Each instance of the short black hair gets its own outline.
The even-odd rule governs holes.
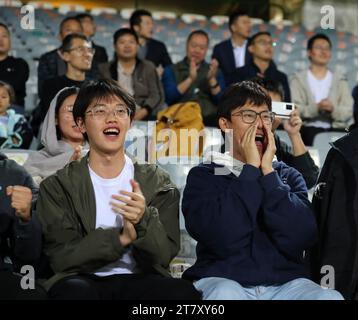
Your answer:
[[[244,16],[248,16],[248,13],[246,11],[238,9],[239,10],[237,10],[233,12],[229,15],[229,20],[228,25],[231,32],[231,27],[240,17]]]
[[[276,94],[280,95],[282,101],[284,98],[284,90],[282,85],[280,82],[272,80],[267,78],[260,77],[256,77],[250,80],[255,83],[256,83],[265,89],[266,91],[275,93]]]
[[[312,50],[314,43],[316,40],[321,39],[326,40],[329,44],[330,48],[332,48],[332,44],[331,41],[328,36],[322,33],[319,33],[314,35],[310,38],[309,39],[307,43],[307,50]]]
[[[85,35],[77,33],[67,35],[63,40],[60,49],[63,52],[69,51],[71,49],[72,43],[74,39],[81,39],[85,41],[89,42],[88,38]]]
[[[94,20],[94,19],[92,15],[88,13],[80,13],[76,15],[75,18],[79,20],[80,21],[81,21],[86,18],[88,18],[92,20],[93,22]]]
[[[12,86],[8,83],[0,80],[0,87],[2,87],[6,89],[8,93],[9,97],[10,104],[14,103],[15,101],[15,92]]]
[[[77,21],[80,25],[80,23],[79,19],[75,16],[69,16],[65,18],[61,21],[59,28],[59,32],[61,33],[64,25],[65,23],[72,20]]]
[[[152,15],[149,11],[142,9],[138,9],[133,12],[129,20],[131,30],[132,29],[136,26],[140,25],[141,21],[141,17],[143,16],[147,16],[152,17]]]
[[[116,44],[117,40],[121,37],[128,34],[128,35],[132,35],[135,39],[138,44],[139,42],[138,35],[136,33],[133,29],[127,28],[120,28],[114,33],[113,38],[113,44]]]
[[[2,27],[6,30],[9,35],[10,35],[10,31],[7,25],[1,22],[0,23],[0,27]]]
[[[199,30],[193,30],[189,35],[187,39],[187,44],[188,44],[192,37],[196,35],[201,35],[206,37],[207,39],[208,45],[209,43],[209,36],[207,32],[201,29],[197,29]]]
[[[62,89],[57,98],[55,109],[55,116],[57,119],[59,112],[59,111],[62,105],[67,98],[73,95],[74,95],[78,94],[79,90],[79,88],[74,86],[70,87],[67,87],[63,89]],[[62,135],[58,125],[56,125],[56,131],[57,139],[61,141]]]
[[[73,107],[73,114],[76,125],[79,118],[85,119],[85,115],[87,110],[90,105],[99,101],[103,99],[109,98],[114,96],[120,98],[127,106],[131,112],[130,116],[131,122],[135,115],[136,108],[136,104],[134,98],[129,94],[115,81],[111,79],[98,79],[100,80],[89,81],[84,83],[81,87]],[[84,138],[88,140],[87,134],[84,134]]]
[[[272,37],[270,32],[266,31],[262,31],[258,32],[253,35],[248,39],[248,42],[247,46],[249,46],[253,43],[256,38],[260,36],[265,35]]]
[[[251,103],[258,106],[267,105],[269,110],[271,110],[271,99],[267,92],[259,85],[252,81],[244,81],[230,85],[227,89],[226,89],[219,100],[217,116],[218,119],[223,117],[231,121],[231,112],[235,109],[243,106],[247,103]]]

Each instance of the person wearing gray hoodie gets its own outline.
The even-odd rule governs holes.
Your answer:
[[[41,142],[44,148],[31,154],[25,163],[24,166],[38,184],[45,178],[63,167],[72,160],[78,160],[86,151],[89,147],[85,143],[82,135],[74,121],[72,113],[73,105],[79,90],[77,87],[67,87],[58,92],[52,102],[45,118],[41,136]]]

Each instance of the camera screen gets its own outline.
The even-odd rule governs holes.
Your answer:
[[[286,104],[286,109],[288,110],[292,110],[292,105],[290,104]]]

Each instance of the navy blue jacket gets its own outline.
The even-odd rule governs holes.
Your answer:
[[[221,70],[224,76],[226,85],[229,85],[232,73],[235,71],[236,67],[235,58],[231,38],[221,42],[214,46],[212,57],[216,59],[219,63],[220,70]],[[252,55],[248,50],[248,46],[246,46],[245,59],[245,66],[252,59]]]
[[[282,85],[284,92],[284,102],[291,102],[291,98],[290,89],[287,76],[286,74],[278,70],[274,62],[271,61],[269,66],[266,70],[263,76],[268,79],[279,83]],[[230,84],[247,80],[250,80],[260,75],[261,71],[255,64],[252,60],[249,63],[242,67],[236,69],[229,81]]]
[[[164,43],[160,41],[153,39],[149,39],[147,42],[147,53],[145,57],[145,59],[150,61],[154,63],[157,68],[160,64],[164,68],[172,64],[172,61],[170,57],[166,47]]]
[[[225,175],[215,175],[215,168],[222,167],[213,163],[207,164],[201,164],[190,171],[183,196],[182,209],[185,219],[186,227],[190,235],[197,241],[197,262],[184,273],[183,277],[192,280],[208,277],[222,277],[237,281],[244,286],[283,284],[294,279],[307,276],[302,252],[314,245],[317,235],[317,228],[314,216],[307,195],[307,189],[301,174],[297,171],[281,162],[274,162],[274,172],[263,177],[259,169],[250,165],[244,165],[243,170],[238,178],[232,173]]]

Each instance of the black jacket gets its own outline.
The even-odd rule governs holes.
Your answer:
[[[40,256],[42,243],[41,239],[42,235],[41,230],[41,226],[33,209],[31,220],[27,223],[23,223],[16,217],[14,209],[11,206],[10,198],[6,194],[6,190],[7,186],[19,185],[28,187],[32,190],[33,196],[33,205],[37,199],[38,190],[31,177],[22,166],[18,165],[15,161],[7,159],[5,155],[0,153],[0,240],[0,270],[8,269],[18,271],[24,264],[33,264]],[[3,262],[4,256],[9,256],[12,261],[12,265]]]
[[[164,68],[167,66],[172,64],[172,61],[170,57],[166,47],[164,43],[160,41],[153,39],[149,39],[147,42],[147,53],[145,57],[146,60],[152,61],[155,65],[157,68],[160,64]]]
[[[275,139],[276,149],[277,149],[276,154],[277,160],[285,162],[287,165],[294,168],[301,173],[307,185],[307,189],[311,189],[315,184],[317,180],[319,173],[319,168],[315,165],[314,161],[310,155],[308,151],[300,156],[294,156],[293,152],[291,147],[286,144],[285,142],[280,140],[279,136],[276,134],[274,135]]]
[[[358,179],[358,129],[355,129],[345,136],[331,144],[332,147],[328,154],[322,169],[313,198],[313,205],[316,216],[319,232],[319,240],[318,245],[309,253],[312,269],[313,279],[319,283],[324,274],[320,274],[322,266],[328,265],[333,266],[335,273],[335,288],[339,291],[347,298],[352,298],[357,289],[358,273],[358,191],[357,187]]]
[[[231,38],[221,42],[214,47],[212,57],[216,59],[219,63],[220,70],[222,71],[224,76],[226,85],[229,85],[230,79],[232,75],[236,68],[235,58],[234,55],[234,51]],[[245,65],[251,61],[252,57],[251,53],[248,50],[248,46],[246,46],[245,57]]]
[[[274,62],[271,61],[269,66],[266,70],[263,76],[268,79],[279,83],[282,85],[284,92],[284,102],[291,102],[291,97],[288,79],[286,74],[278,70]],[[250,61],[249,63],[242,67],[235,70],[229,82],[230,84],[246,80],[250,80],[260,75],[260,70],[254,62]]]
[[[7,58],[0,62],[0,80],[5,82],[11,85],[15,92],[15,99],[14,104],[24,107],[25,103],[26,91],[26,83],[29,77],[29,65],[25,60],[21,58],[16,58],[9,55]]]

